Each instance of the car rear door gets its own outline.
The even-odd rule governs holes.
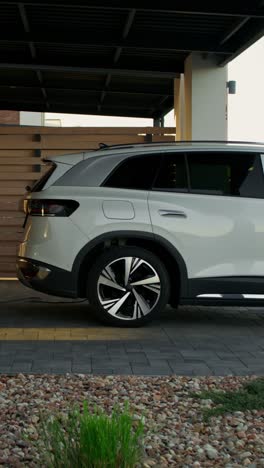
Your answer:
[[[222,152],[204,151],[178,152],[165,153],[162,166],[149,197],[149,207],[154,233],[163,237],[172,243],[182,256],[185,261],[189,278],[232,277],[264,276],[264,203],[263,199],[264,191],[263,171],[259,154],[244,152]]]

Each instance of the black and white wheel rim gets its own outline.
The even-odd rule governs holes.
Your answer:
[[[160,278],[157,272],[149,263],[142,259],[137,257],[123,257],[115,260],[110,263],[104,268],[99,277],[97,285],[97,291],[99,300],[103,308],[112,316],[124,320],[136,320],[149,314],[153,309],[159,300],[161,287],[160,282]]]

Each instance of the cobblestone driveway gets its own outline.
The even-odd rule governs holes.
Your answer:
[[[86,303],[44,303],[45,300],[56,301],[56,298],[45,296],[23,288],[16,284],[0,284],[0,373],[28,372],[33,373],[63,373],[67,372],[105,374],[165,375],[169,374],[190,375],[246,375],[251,374],[264,375],[264,309],[184,307],[177,310],[167,309],[162,318],[143,328],[129,329],[105,327],[94,320]],[[19,297],[25,301],[7,303],[4,301],[16,301]]]

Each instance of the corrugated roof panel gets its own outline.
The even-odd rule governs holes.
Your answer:
[[[61,30],[65,31],[66,27],[68,33],[75,30],[78,32],[98,31],[98,28],[101,28],[103,33],[106,30],[117,30],[117,33],[120,33],[127,15],[126,11],[120,10],[100,10],[100,8],[81,8],[73,4],[72,7],[55,6],[32,5],[27,5],[26,9],[28,17],[32,30],[40,31],[41,30],[54,30],[58,32]]]
[[[203,14],[196,1],[180,1],[173,6],[153,5],[143,0],[136,10],[133,2],[118,2],[98,0],[94,2],[61,1],[19,2],[9,0],[8,4],[0,2],[0,60],[8,65],[0,71],[0,108],[15,108],[25,110],[47,110],[47,98],[50,111],[65,112],[94,113],[153,117],[168,111],[173,105],[173,78],[183,71],[185,59],[190,51],[199,51],[205,53],[214,53],[217,62],[227,63],[241,50],[261,36],[264,30],[264,4],[256,0],[244,3],[233,0],[216,1],[206,6],[207,12]],[[175,12],[176,7],[183,12]]]

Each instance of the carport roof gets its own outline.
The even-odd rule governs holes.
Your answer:
[[[255,0],[240,2],[233,0],[225,1],[203,2],[183,0],[176,2],[162,2],[156,7],[154,1],[66,1],[31,1],[18,2],[10,0],[0,2],[0,108],[35,111],[62,112],[159,118],[173,108],[173,79],[183,71],[185,58],[192,51],[213,55],[220,66],[226,64],[264,34],[264,0]]]

